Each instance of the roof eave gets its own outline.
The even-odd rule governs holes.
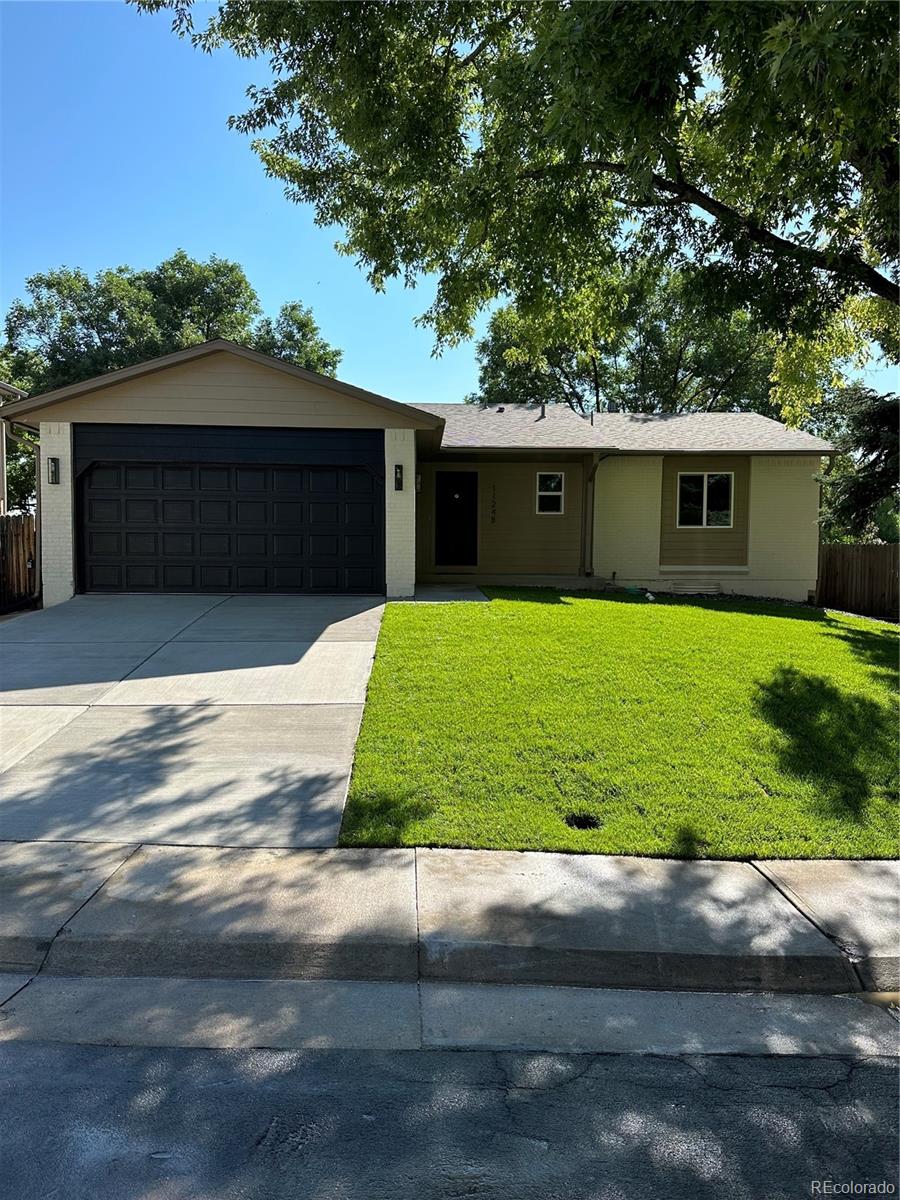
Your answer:
[[[830,455],[840,453],[834,447],[827,446],[821,447],[772,448],[768,447],[710,447],[706,446],[688,447],[662,447],[616,448],[615,453],[623,455],[692,455],[696,454],[711,455],[763,455],[767,456]]]

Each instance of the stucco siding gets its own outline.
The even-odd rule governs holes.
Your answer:
[[[72,465],[72,432],[70,423],[41,421],[40,426],[40,446],[38,468],[40,496],[41,553],[43,606],[48,607],[69,599],[74,593],[74,489]],[[52,456],[59,460],[59,484],[49,484],[47,462]]]
[[[580,569],[583,507],[583,467],[580,461],[476,462],[427,462],[420,465],[421,486],[417,530],[418,578],[425,579],[440,573],[435,564],[435,476],[437,471],[474,471],[478,473],[478,565],[457,571],[474,577],[512,575],[577,575]],[[565,477],[563,514],[536,514],[537,476],[538,472],[562,472]]]
[[[327,428],[413,428],[417,422],[401,413],[380,408],[355,397],[342,395],[324,386],[294,378],[278,370],[226,352],[218,352],[49,406],[40,414],[45,421],[168,424],[203,424]]]
[[[414,595],[416,571],[416,451],[414,430],[388,429],[385,433],[385,538],[386,560],[386,593],[389,598],[408,597]],[[395,469],[402,466],[403,476],[402,491],[395,488]]]
[[[660,510],[663,456],[611,456],[599,462],[595,479],[595,503],[593,559],[595,575],[611,580],[648,584],[657,577],[659,569]]]
[[[597,576],[624,586],[635,585],[662,592],[676,585],[716,585],[725,593],[767,596],[804,601],[815,586],[817,573],[819,488],[815,477],[822,467],[819,455],[782,456],[747,455],[746,540],[746,565],[696,561],[660,566],[663,523],[664,477],[663,456],[612,456],[599,463],[595,485],[594,569]],[[675,458],[679,470],[706,469],[707,456],[682,456]],[[736,478],[735,504],[741,502]]]
[[[804,601],[815,586],[818,567],[818,544],[819,483],[815,477],[821,472],[821,457],[808,455],[781,457],[764,456],[752,459],[749,537],[749,582],[760,586],[759,594],[778,595]],[[776,584],[779,590],[768,592],[760,585]]]

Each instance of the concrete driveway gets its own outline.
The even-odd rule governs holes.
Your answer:
[[[383,607],[380,597],[223,596],[86,596],[0,624],[0,840],[66,840],[267,847],[322,847],[335,845]]]

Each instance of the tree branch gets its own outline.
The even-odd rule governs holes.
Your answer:
[[[683,179],[672,180],[653,172],[650,178],[655,188],[699,208],[723,223],[739,227],[753,243],[764,247],[779,256],[792,258],[832,274],[839,273],[855,278],[877,296],[894,304],[900,304],[900,286],[879,272],[856,255],[846,252],[834,255],[814,248],[801,246],[759,225],[730,206],[716,199]],[[562,168],[576,171],[582,170],[626,177],[631,173],[624,164],[601,160],[586,160],[579,163],[557,165]],[[553,165],[524,172],[528,176],[536,178],[556,169]],[[636,207],[645,206],[645,201],[627,202]]]
[[[514,18],[514,14],[510,14],[505,20],[496,23],[490,27],[476,46],[465,56],[459,62],[459,66],[464,68],[476,60],[492,41],[497,34],[510,26]]]

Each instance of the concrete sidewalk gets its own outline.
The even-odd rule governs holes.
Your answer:
[[[897,972],[898,863],[728,863],[451,850],[280,850],[33,842],[0,844],[0,970],[20,975],[161,977],[236,980],[316,980],[568,985],[582,987],[833,994],[894,988]]]

